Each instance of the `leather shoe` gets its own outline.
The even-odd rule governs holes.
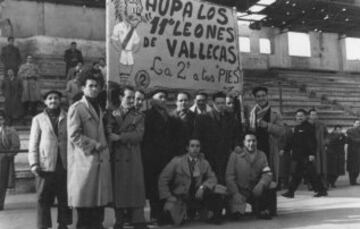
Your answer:
[[[286,198],[294,198],[294,192],[288,191],[282,194],[281,195]]]
[[[323,192],[319,192],[314,195],[314,197],[328,196],[328,193],[325,191],[321,191]]]

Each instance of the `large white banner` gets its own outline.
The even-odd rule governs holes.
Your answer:
[[[189,0],[107,0],[107,48],[109,71],[109,80],[121,84],[129,84],[147,90],[151,88],[166,88],[233,91],[240,91],[242,87],[242,80],[239,62],[238,40],[236,29],[236,19],[232,9],[208,3],[203,1]]]

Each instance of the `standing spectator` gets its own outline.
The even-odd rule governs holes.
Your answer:
[[[316,140],[316,152],[315,157],[316,171],[317,175],[321,181],[322,182],[322,186],[327,187],[327,154],[326,154],[327,136],[328,134],[326,126],[319,120],[317,112],[314,108],[309,111],[309,122],[313,127],[315,132]],[[316,190],[314,191],[318,191],[320,190]]]
[[[198,137],[202,144],[202,148],[206,158],[207,158],[217,177],[219,184],[224,185],[225,183],[225,174],[227,162],[231,152],[234,150],[234,147],[240,145],[240,129],[237,125],[233,115],[226,111],[225,104],[225,100],[226,94],[219,92],[213,95],[213,101],[214,103],[212,111],[197,116],[195,121],[194,132],[194,136]]]
[[[19,72],[18,74],[20,78],[21,78],[23,82],[23,86],[24,90],[22,96],[22,100],[24,104],[24,107],[26,114],[29,114],[33,116],[36,114],[37,110],[38,103],[41,101],[41,95],[39,79],[40,75],[40,71],[37,65],[33,63],[33,59],[31,55],[27,56],[26,63],[20,66]]]
[[[185,151],[188,144],[189,139],[192,137],[194,128],[195,117],[195,113],[189,110],[189,105],[190,95],[185,92],[179,92],[177,95],[176,106],[176,110],[172,111],[170,115],[172,119],[172,124],[173,140],[174,138],[173,145],[173,152],[177,155],[182,155]]]
[[[211,107],[207,104],[208,95],[206,93],[202,92],[199,92],[195,95],[194,104],[195,105],[191,106],[190,110],[196,114],[203,114],[211,111]]]
[[[329,135],[328,137],[329,141],[327,149],[327,156],[328,162],[327,160],[328,174],[327,178],[328,184],[332,187],[336,187],[335,183],[338,177],[345,174],[345,153],[344,149],[345,149],[346,138],[345,134],[342,133],[341,126],[337,125],[338,126],[335,126],[333,131]]]
[[[245,212],[247,202],[252,204],[253,212],[260,218],[267,219],[271,219],[270,209],[271,211],[271,197],[270,186],[272,179],[272,173],[267,161],[265,153],[257,149],[257,141],[254,133],[246,133],[244,137],[243,149],[234,151],[231,155],[229,159],[226,171],[226,183],[231,195],[231,211],[234,219],[239,219]]]
[[[142,113],[143,108],[145,99],[145,92],[141,90],[140,91],[139,89],[135,91],[135,97],[134,106],[136,111],[140,113]]]
[[[67,81],[69,81],[73,79],[80,74],[83,70],[83,64],[82,62],[78,62],[75,67],[70,68],[67,74]]]
[[[37,224],[39,229],[46,229],[52,227],[51,218],[51,208],[55,196],[58,202],[58,217],[59,229],[67,229],[67,225],[72,224],[72,211],[68,207],[66,186],[67,184],[67,139],[66,112],[60,109],[61,93],[57,91],[48,91],[44,97],[44,102],[46,106],[45,110],[33,118],[30,132],[29,151],[28,157],[31,171],[35,176],[36,180],[37,200],[38,205],[37,210]]]
[[[14,45],[15,40],[14,37],[10,36],[9,38],[8,36],[8,45],[2,48],[1,53],[1,61],[3,62],[4,66],[4,72],[6,73],[8,69],[13,69],[14,73],[17,74],[19,67],[22,61],[19,49]]]
[[[169,221],[179,226],[185,219],[187,215],[187,219],[194,219],[199,212],[203,211],[212,211],[213,217],[207,220],[212,223],[217,224],[221,223],[220,219],[221,215],[221,208],[220,208],[222,199],[221,195],[214,192],[217,181],[216,177],[209,163],[200,152],[200,142],[198,139],[190,138],[187,144],[187,150],[184,150],[185,154],[173,158],[166,166],[161,173],[159,180],[159,189],[160,197],[164,202],[163,217],[164,223]],[[206,219],[209,214],[206,214]]]
[[[99,58],[99,62],[98,60],[99,65],[99,69],[100,69],[102,74],[106,81],[107,77],[107,68],[105,58]]]
[[[5,98],[4,105],[4,112],[5,118],[12,122],[21,119],[23,116],[23,107],[21,102],[23,90],[23,85],[21,80],[17,77],[12,69],[8,69],[7,72],[7,77],[5,77],[2,83],[1,87],[3,94]]]
[[[158,185],[159,176],[162,170],[171,159],[172,159],[173,155],[171,151],[171,133],[170,118],[166,108],[167,92],[162,90],[157,90],[152,93],[151,108],[145,112],[145,129],[142,152],[143,156],[143,162],[145,177],[145,185],[146,195],[150,202],[150,217],[153,222],[158,221],[162,209],[162,205],[159,198]]]
[[[144,177],[140,146],[144,132],[144,116],[134,110],[134,96],[135,92],[133,88],[127,86],[119,95],[121,103],[119,107],[111,112],[108,116],[107,128],[108,138],[110,140],[113,163],[113,187],[116,222],[113,229],[122,229],[124,224],[125,216],[125,209],[131,215],[132,219],[131,221],[135,229],[147,228],[145,224],[144,210],[145,204],[145,194]]]
[[[0,153],[0,211],[4,209],[4,205],[7,188],[13,188],[15,185],[15,179],[14,158],[16,151],[11,153]],[[0,123],[0,151],[13,150],[17,151],[20,147],[20,142],[19,137],[16,131],[10,124],[9,120],[1,119]]]
[[[80,83],[80,76],[81,75],[77,74],[74,79],[71,80],[67,82],[66,88],[66,92],[69,105],[70,105],[77,101],[78,99],[76,98],[81,97],[78,95],[82,94]]]
[[[277,190],[286,189],[288,188],[289,180],[290,177],[291,153],[288,149],[292,135],[292,129],[285,123],[284,122],[285,133],[280,139],[279,143],[280,149],[279,176],[279,178],[277,186]]]
[[[69,206],[77,209],[78,216],[77,229],[86,229],[91,228],[98,229],[103,228],[102,223],[104,219],[104,207],[112,201],[111,169],[110,166],[110,156],[104,131],[103,120],[103,112],[100,107],[97,98],[99,91],[99,82],[90,74],[83,79],[81,84],[84,95],[82,99],[70,106],[68,116],[68,190]]]
[[[268,96],[268,89],[264,87],[257,87],[252,90],[252,93],[255,98],[256,103],[250,112],[249,123],[250,130],[255,132],[258,141],[257,144],[258,149],[264,152],[267,157],[270,167],[273,173],[273,179],[277,184],[279,173],[279,165],[280,161],[279,156],[279,141],[281,137],[284,133],[284,128],[282,124],[282,119],[278,113],[273,109],[269,103]],[[276,216],[277,201],[276,192],[272,197],[273,202],[271,210],[271,214]]]
[[[77,49],[77,43],[75,42],[71,42],[71,44],[70,48],[65,51],[64,56],[64,60],[66,64],[66,70],[65,75],[67,76],[69,69],[76,66],[79,62],[83,63],[83,58],[82,53],[81,51]]]
[[[294,198],[294,194],[296,190],[300,184],[302,179],[306,177],[311,184],[318,193],[313,197],[327,196],[326,188],[323,186],[319,176],[317,176],[314,166],[315,167],[316,142],[315,131],[311,124],[306,120],[306,116],[307,112],[301,108],[296,111],[296,124],[293,135],[288,146],[285,150],[287,151],[292,150],[292,165],[293,169],[289,186],[288,191],[281,195],[287,198]]]
[[[357,185],[357,179],[359,175],[360,169],[360,121],[358,120],[354,122],[354,127],[349,129],[347,132],[347,145],[348,143],[347,152],[347,170],[349,174],[349,177],[350,185]]]

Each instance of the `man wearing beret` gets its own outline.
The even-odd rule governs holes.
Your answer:
[[[45,110],[33,118],[30,135],[28,159],[31,167],[31,172],[35,175],[37,195],[37,228],[42,229],[52,228],[51,217],[51,207],[54,197],[57,197],[58,207],[58,215],[57,220],[59,224],[58,229],[66,229],[68,225],[72,223],[72,211],[68,208],[67,197],[67,129],[66,112],[60,108],[60,101],[62,94],[57,91],[53,90],[48,92],[44,95],[44,102],[46,106]]]
[[[255,98],[256,104],[251,110],[249,119],[249,123],[250,131],[254,132],[257,138],[257,145],[258,149],[264,152],[267,158],[270,167],[273,173],[273,180],[278,183],[279,159],[279,144],[280,138],[284,135],[285,131],[280,115],[273,109],[269,103],[268,98],[268,89],[264,87],[257,87],[253,89],[252,93]],[[271,212],[272,215],[276,215],[276,192],[272,196],[272,200],[273,202]]]

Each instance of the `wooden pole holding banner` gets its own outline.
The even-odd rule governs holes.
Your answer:
[[[243,84],[244,78],[243,73],[243,69],[240,51],[239,42],[239,29],[237,21],[237,11],[236,7],[233,7],[233,15],[235,19],[234,22],[234,28],[235,34],[237,41],[234,43],[236,43],[236,47],[238,51],[237,54],[238,63],[240,75],[240,92],[238,96],[240,110],[240,114],[242,127],[243,132],[245,132],[246,125],[246,121],[244,109],[243,96],[244,91],[243,88]]]
[[[109,65],[110,61],[110,32],[110,23],[107,21],[109,21],[110,11],[110,0],[106,0],[105,11],[106,9],[106,93],[107,97],[106,102],[106,109],[109,109],[110,107],[110,102],[111,104],[110,97],[109,85],[110,79],[109,77],[110,73]]]

